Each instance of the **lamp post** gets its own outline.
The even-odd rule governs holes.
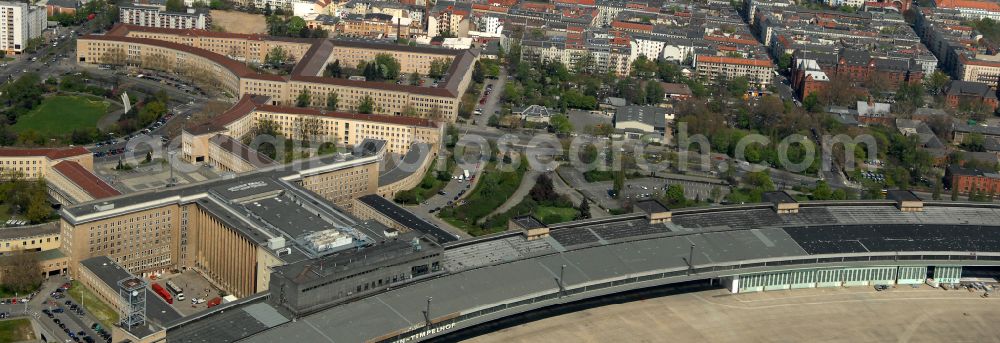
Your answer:
[[[168,167],[170,171],[170,177],[168,181],[168,187],[171,187],[175,185],[176,181],[174,175],[173,161],[176,154],[176,151],[168,151]]]
[[[559,295],[560,299],[562,297],[565,290],[564,283],[564,274],[566,266],[565,264],[561,265],[560,274],[558,278],[556,279],[558,287],[559,287]]]
[[[425,328],[429,329],[431,327],[430,310],[431,305],[432,297],[428,296],[427,299],[426,306],[426,310],[424,311],[423,312],[425,320]]]
[[[691,243],[693,244],[690,245],[689,256],[687,261],[689,266],[687,275],[690,275],[693,269],[693,253],[695,248],[695,244]]]

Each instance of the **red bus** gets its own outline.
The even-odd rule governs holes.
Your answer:
[[[173,304],[173,300],[171,294],[165,289],[157,283],[154,283],[152,286],[153,290],[169,304]]]
[[[221,304],[222,299],[220,297],[216,297],[207,302],[207,307],[210,308]]]

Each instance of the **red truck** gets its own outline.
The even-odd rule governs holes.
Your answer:
[[[153,290],[169,304],[173,304],[173,300],[171,294],[159,284],[155,282],[152,286]]]
[[[219,305],[222,301],[222,299],[221,297],[217,297],[208,301],[206,305],[209,308]]]

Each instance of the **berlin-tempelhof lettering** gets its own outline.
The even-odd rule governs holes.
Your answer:
[[[852,152],[859,146],[865,150],[867,156],[877,156],[877,140],[869,134],[850,136],[844,134],[819,136],[819,156],[815,140],[800,134],[793,134],[778,140],[759,134],[751,134],[743,137],[736,143],[731,162],[713,161],[710,139],[702,134],[689,134],[687,123],[679,121],[675,135],[677,146],[671,147],[650,143],[647,139],[631,140],[615,140],[604,137],[581,135],[562,139],[550,134],[536,134],[526,141],[521,137],[511,134],[502,135],[494,140],[475,134],[461,134],[450,157],[454,159],[460,169],[474,170],[479,166],[485,166],[491,156],[497,156],[497,169],[514,173],[524,162],[531,171],[551,171],[560,165],[572,167],[582,172],[593,171],[617,171],[623,168],[623,157],[628,156],[634,160],[633,168],[645,173],[667,171],[673,167],[678,171],[701,170],[717,170],[723,173],[731,167],[750,172],[767,170],[766,166],[747,162],[746,152],[752,145],[761,148],[774,146],[779,161],[774,168],[796,173],[803,173],[820,157],[820,171],[833,171],[833,156],[836,151]],[[179,153],[169,157],[167,151],[182,150],[183,146],[180,137],[164,144],[154,137],[141,135],[127,142],[126,151],[122,158],[126,162],[144,159],[148,150],[154,155],[174,160],[151,168],[173,168],[180,172],[194,172],[199,166],[181,162]],[[333,139],[320,138],[307,142],[268,135],[257,135],[241,148],[258,151],[270,145],[276,153],[274,161],[283,162],[287,153],[295,153],[309,147],[315,148],[325,143],[336,143],[342,152],[347,148]],[[299,160],[276,168],[303,170],[320,166],[327,163],[317,158]],[[854,153],[844,153],[841,168],[846,172],[859,168]],[[420,168],[422,159],[415,161],[400,161],[395,166],[411,173]],[[647,158],[647,151],[677,155],[676,159],[668,157],[654,162]],[[794,161],[788,155],[793,146],[803,150],[802,159]],[[581,156],[591,147],[602,155],[587,161]],[[411,149],[423,149],[420,154],[431,154],[427,145],[414,145]],[[438,170],[444,171],[447,164],[438,163]],[[566,156],[561,163],[554,156]],[[247,154],[253,159],[258,154]]]

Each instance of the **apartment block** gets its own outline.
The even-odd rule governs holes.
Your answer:
[[[211,15],[207,10],[203,9],[190,8],[183,12],[168,12],[164,6],[154,5],[133,4],[119,7],[119,18],[121,23],[132,25],[148,27],[179,29],[198,29],[205,30],[211,28]]]
[[[292,105],[300,94],[307,91],[314,95],[312,106],[321,107],[325,105],[325,94],[338,93],[341,109],[356,109],[361,102],[367,99],[374,101],[376,114],[402,115],[406,114],[435,120],[452,121],[456,119],[461,95],[471,82],[472,67],[479,56],[470,51],[427,47],[414,47],[344,40],[313,39],[271,40],[267,37],[240,35],[207,35],[197,30],[178,30],[120,25],[107,34],[80,37],[77,41],[77,57],[79,63],[139,65],[146,68],[182,73],[203,86],[219,89],[238,96],[257,95],[269,97],[271,105]],[[325,66],[338,60],[343,65],[354,65],[358,62],[372,60],[380,53],[391,54],[401,63],[401,74],[416,72],[426,73],[434,60],[451,61],[445,79],[433,85],[411,85],[329,77],[323,76]],[[229,50],[236,54],[268,51],[268,46],[288,46],[292,54],[308,46],[305,54],[297,57],[299,62],[288,77],[259,73],[239,61],[218,52]],[[238,44],[226,46],[227,42]]]
[[[47,9],[44,4],[40,5],[33,5],[23,2],[0,1],[0,49],[12,54],[21,54],[27,46],[30,40],[41,36],[47,24]]]
[[[717,56],[705,56],[697,55],[694,60],[697,74],[709,82],[714,82],[722,80],[728,80],[739,77],[745,77],[752,85],[761,86],[766,86],[771,84],[774,74],[774,65],[769,59],[753,59]]]

